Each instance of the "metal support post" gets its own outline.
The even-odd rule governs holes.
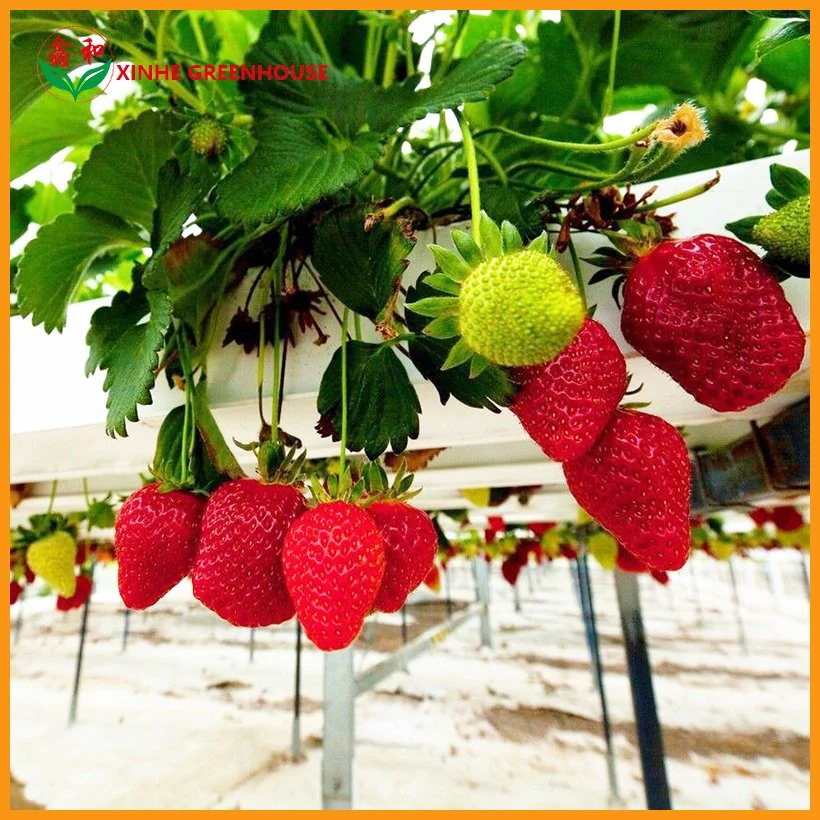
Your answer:
[[[255,649],[255,628],[249,628],[249,662],[253,663],[254,659]]]
[[[489,587],[489,568],[487,563],[483,557],[473,558],[473,563],[477,594],[478,601],[483,604],[480,615],[481,646],[489,648],[492,646],[489,613],[490,592]]]
[[[324,719],[322,775],[322,808],[331,810],[351,809],[353,804],[353,782],[355,703],[355,683],[353,661],[353,645],[343,650],[324,654]]]
[[[451,578],[450,571],[447,566],[444,566],[442,570],[444,575],[445,593],[445,605],[448,619],[452,618],[453,609],[451,591]]]
[[[738,638],[744,654],[748,654],[748,642],[744,623],[741,611],[741,604],[733,559],[729,558],[727,562],[731,582],[736,621],[738,632]]]
[[[517,582],[512,587],[513,591],[514,609],[516,613],[521,612],[521,605],[520,594]]]
[[[671,809],[671,800],[666,771],[662,737],[653,688],[651,670],[642,619],[637,575],[616,569],[614,574],[635,716],[636,731],[640,753],[647,809]]]
[[[301,625],[297,619],[296,624],[295,678],[294,699],[294,710],[292,726],[291,754],[293,759],[299,759],[302,753],[301,742],[301,728],[300,724],[301,704],[301,666],[302,632]]]
[[[606,756],[610,795],[610,806],[615,809],[622,805],[618,787],[615,756],[606,695],[603,680],[603,666],[601,660],[599,642],[587,555],[585,549],[575,562],[586,638],[591,659],[593,678],[599,697],[602,713],[603,730],[606,747]]]
[[[130,630],[130,618],[131,610],[127,607],[123,613],[123,626],[121,650],[122,652],[126,651]]]
[[[85,641],[87,630],[88,618],[92,593],[90,593],[83,606],[79,637],[79,642],[75,668],[75,672],[69,712],[69,727],[75,723],[76,719],[77,708]],[[93,574],[92,576],[92,592],[93,594]]]

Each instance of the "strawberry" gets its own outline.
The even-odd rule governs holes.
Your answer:
[[[115,547],[118,564],[118,585],[122,600],[129,609],[144,609],[154,604],[191,572],[196,552],[205,500],[202,496],[179,490],[161,493],[157,484],[151,483],[138,490],[127,499],[120,510],[115,523]]]
[[[28,548],[26,555],[26,560],[31,570],[40,577],[60,595],[69,596],[74,594],[76,582],[74,571],[74,565],[77,546],[73,537],[65,531],[57,531],[32,543]]]
[[[515,586],[519,575],[523,565],[520,557],[514,554],[514,555],[508,557],[501,563],[501,571],[504,578],[511,586]]]
[[[762,508],[755,508],[748,511],[748,515],[758,527],[762,527],[766,523],[772,520],[772,516],[769,510]]]
[[[434,245],[429,245],[440,271],[422,281],[447,295],[424,298],[406,305],[411,311],[434,319],[423,331],[436,339],[459,337],[443,366],[446,370],[472,358],[471,371],[475,376],[490,363],[512,366],[534,365],[551,360],[570,343],[580,329],[585,315],[583,300],[570,276],[547,246],[545,233],[524,248],[520,234],[510,222],[504,222],[500,228],[483,212],[479,224],[481,239],[480,247],[465,231],[452,231],[452,237],[459,253]]]
[[[799,511],[792,506],[788,505],[781,505],[773,508],[771,512],[771,520],[777,529],[786,532],[791,532],[800,529],[804,523],[803,517]]]
[[[551,361],[534,367],[516,369],[514,377],[520,388],[510,408],[530,436],[548,457],[558,461],[565,461],[579,456],[590,448],[600,434],[627,390],[626,362],[617,345],[603,326],[588,317],[573,341]]]
[[[731,237],[705,234],[686,239],[663,241],[639,259],[626,279],[621,326],[625,339],[647,359],[666,372],[701,403],[719,411],[738,411],[755,405],[780,390],[801,365],[805,344],[804,332],[772,271],[747,247]]]
[[[206,116],[193,123],[190,128],[189,135],[191,146],[197,154],[210,158],[220,155],[225,149],[228,138],[228,133],[224,126],[211,117]]]
[[[570,490],[579,504],[621,543],[627,551],[653,569],[677,570],[687,561],[691,538],[689,525],[691,468],[685,443],[676,429],[659,417],[632,410],[618,409],[596,444],[584,455],[562,466]]]
[[[262,483],[254,479],[245,478],[225,483],[214,492],[208,501],[203,518],[199,546],[192,575],[194,597],[229,623],[245,627],[260,627],[283,623],[293,617],[295,610],[286,587],[282,566],[282,549],[286,531],[306,508],[304,498],[298,489],[291,485],[275,483]]]
[[[282,560],[287,588],[306,634],[321,651],[333,651],[346,647],[355,639],[375,601],[385,572],[385,544],[374,520],[367,512],[346,501],[337,500],[320,504],[302,515],[288,530],[285,538]]]
[[[667,572],[660,570],[651,570],[650,573],[653,579],[662,585],[667,585],[669,582],[669,576]]]
[[[423,582],[432,592],[438,593],[441,588],[441,578],[438,566],[434,562]]]
[[[92,580],[87,574],[79,574],[76,579],[76,587],[74,595],[69,597],[58,596],[56,607],[58,611],[67,611],[81,607],[90,596],[92,589]]]
[[[642,561],[633,555],[620,544],[618,544],[617,549],[616,564],[617,568],[623,571],[633,573],[644,573],[649,571],[649,567]]]
[[[384,541],[386,565],[383,580],[374,605],[380,612],[396,612],[403,606],[409,594],[419,586],[430,571],[438,545],[438,537],[430,519],[425,513],[401,501],[393,500],[382,500],[371,503],[365,510],[374,520]]]
[[[10,581],[10,606],[16,603],[22,591],[22,586],[16,581]]]

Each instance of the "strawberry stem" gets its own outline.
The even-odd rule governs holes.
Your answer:
[[[265,337],[265,318],[264,307],[260,314],[259,325],[259,340],[257,356],[257,403],[261,426],[263,430],[268,426],[264,416],[263,402],[264,367],[266,338]]]
[[[58,483],[57,480],[53,480],[52,483],[49,499],[49,503],[46,514],[49,515],[52,513]]]
[[[274,344],[273,363],[271,424],[277,427],[275,440],[278,440],[278,427],[281,416],[282,394],[282,380],[280,376],[282,353],[280,322],[282,283],[282,270],[288,242],[288,229],[289,223],[285,223],[280,239],[280,243],[276,259],[274,263],[273,284],[274,332],[273,346]]]
[[[716,185],[720,180],[720,173],[716,171],[716,175],[704,183],[699,184],[680,193],[661,200],[646,203],[636,208],[634,213],[642,213],[651,211],[701,195]]]
[[[572,260],[577,285],[586,311],[588,307],[583,277],[581,271],[579,259],[574,244],[570,238],[568,245],[568,249]]]
[[[620,30],[621,16],[620,10],[614,10],[614,18],[612,40],[609,63],[608,82],[603,101],[601,113],[601,124],[610,112],[613,101],[617,58]]]
[[[464,151],[466,159],[470,196],[471,218],[471,230],[474,241],[481,247],[480,228],[481,207],[479,181],[475,145],[468,125],[462,113],[456,110],[454,112],[461,130]]]
[[[343,314],[341,332],[341,395],[342,411],[340,445],[340,458],[339,473],[340,477],[344,473],[346,454],[347,430],[347,340],[348,333],[347,329],[349,314],[349,308],[345,307]]]
[[[600,143],[579,143],[559,141],[522,133],[502,126],[492,126],[481,130],[481,134],[494,133],[500,133],[546,147],[580,153],[603,153],[627,148],[649,136],[655,129],[657,122],[653,122],[625,137],[615,139]]]

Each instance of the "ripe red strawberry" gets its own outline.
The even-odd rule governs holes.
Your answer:
[[[504,578],[511,586],[515,586],[519,575],[523,565],[521,559],[516,555],[514,554],[504,559],[501,565],[501,571]]]
[[[10,606],[16,603],[22,591],[22,586],[16,581],[10,581]]]
[[[773,273],[748,247],[730,237],[705,234],[686,239],[664,241],[639,259],[626,279],[621,326],[625,338],[632,346],[669,375],[701,403],[720,411],[737,411],[756,405],[779,390],[800,367],[805,345],[805,334]]]
[[[90,596],[92,589],[92,579],[87,575],[81,574],[77,576],[76,583],[75,592],[73,596],[69,597],[58,596],[56,607],[58,611],[68,611],[82,606]]]
[[[122,600],[129,609],[144,609],[154,604],[191,572],[196,552],[205,500],[202,496],[179,490],[160,493],[157,484],[149,484],[132,494],[120,509],[115,526],[115,547],[118,564],[118,585]]]
[[[510,408],[530,436],[548,457],[558,461],[565,461],[580,456],[591,447],[604,428],[623,397],[627,387],[626,363],[617,345],[603,326],[588,317],[572,342],[551,361],[532,367],[515,369],[514,378],[520,388]]]
[[[282,560],[287,588],[294,603],[298,617],[307,635],[321,651],[334,651],[348,646],[358,635],[365,617],[373,607],[385,572],[385,545],[373,518],[360,508],[348,502],[338,500],[320,504],[302,515],[290,528],[285,537]]]
[[[559,548],[559,553],[561,556],[570,560],[574,560],[577,559],[578,553],[577,548],[571,545],[567,544],[561,544]]]
[[[208,501],[203,518],[199,545],[192,575],[194,597],[232,625],[247,627],[262,627],[282,623],[293,617],[295,610],[286,587],[282,566],[282,549],[286,532],[291,525],[306,509],[304,498],[294,486],[275,483],[265,484],[249,477],[225,483],[214,492]]]
[[[26,581],[29,585],[35,581],[36,577],[35,573],[27,566],[25,568],[25,575]]]
[[[766,523],[772,520],[772,516],[769,510],[762,508],[755,508],[748,511],[748,515],[758,527],[762,527]]]
[[[804,524],[804,519],[800,512],[790,505],[781,505],[773,508],[771,512],[771,520],[777,529],[786,532],[794,531],[800,529]]]
[[[667,572],[662,570],[651,570],[650,573],[654,580],[656,580],[659,584],[663,585],[667,585],[669,582],[669,576]]]
[[[433,592],[438,593],[441,588],[441,579],[439,569],[437,565],[434,562],[423,582]]]
[[[384,612],[397,612],[404,604],[408,595],[420,585],[429,572],[435,556],[438,543],[437,534],[428,516],[423,512],[403,502],[395,500],[375,501],[365,509],[374,520],[384,541],[386,566],[383,579],[374,605],[375,609]]]
[[[570,491],[581,506],[619,541],[630,553],[653,569],[677,570],[687,561],[691,538],[689,525],[691,468],[685,443],[676,429],[665,421],[653,415],[632,410],[618,409],[596,444],[585,455],[562,465]]]
[[[637,558],[628,551],[620,544],[618,544],[616,559],[616,564],[617,568],[625,572],[638,573],[648,572],[649,568],[644,562]]]

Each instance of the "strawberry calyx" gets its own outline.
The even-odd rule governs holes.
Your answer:
[[[415,475],[407,472],[406,461],[402,459],[391,484],[382,465],[376,461],[367,462],[360,468],[351,467],[349,463],[338,473],[328,473],[323,484],[316,475],[310,477],[310,486],[314,504],[321,504],[336,500],[343,500],[363,508],[377,501],[388,500],[406,502],[416,496],[422,489],[410,490]]]
[[[234,439],[234,443],[243,450],[254,453],[257,458],[257,473],[262,484],[274,484],[295,485],[303,482],[302,474],[307,454],[299,439],[279,428],[276,437],[248,443],[242,443]]]

